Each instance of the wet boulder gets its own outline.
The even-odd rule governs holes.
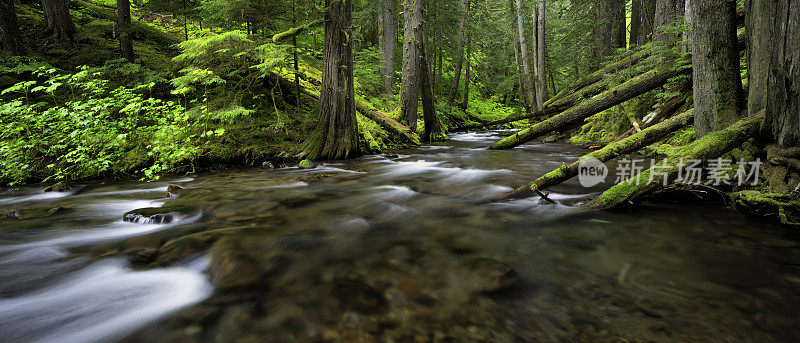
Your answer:
[[[16,209],[4,209],[0,211],[1,215],[0,214],[0,219],[14,220],[18,220],[22,219],[22,216],[20,211]]]
[[[162,207],[141,208],[127,212],[123,215],[123,221],[145,224],[168,224],[190,215],[195,212],[192,208],[177,206],[166,206]]]
[[[298,167],[302,169],[312,169],[316,167],[316,165],[311,161],[307,159],[303,159],[299,164]]]
[[[181,196],[182,193],[186,190],[182,187],[175,185],[171,184],[167,186],[166,193],[167,197],[172,198],[170,199],[175,199]]]

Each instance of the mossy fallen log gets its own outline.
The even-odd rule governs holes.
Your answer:
[[[730,197],[737,209],[746,211],[752,214],[762,216],[777,216],[777,221],[782,224],[793,226],[800,226],[800,201],[797,197],[790,194],[772,193],[765,193],[753,190],[742,191],[731,193]]]
[[[529,127],[503,139],[490,147],[495,150],[512,148],[554,131],[567,127],[598,113],[666,84],[669,79],[681,75],[690,74],[692,70],[690,65],[679,64],[675,61],[670,61],[650,71],[638,76],[580,103],[561,113]]]
[[[574,82],[560,91],[560,92],[545,102],[542,106],[547,107],[553,104],[561,102],[559,100],[567,96],[604,79],[605,75],[614,73],[618,71],[632,66],[636,64],[641,60],[649,56],[652,52],[652,47],[647,47],[625,58],[607,65],[603,68],[596,71]]]
[[[693,122],[694,116],[692,109],[674,117],[649,127],[639,132],[621,140],[610,143],[603,148],[582,156],[579,160],[570,164],[566,164],[511,192],[501,195],[492,199],[494,201],[500,201],[521,196],[560,184],[578,175],[580,163],[587,158],[593,158],[602,162],[606,162],[621,155],[638,150],[659,140],[671,133],[689,125]]]
[[[744,118],[725,129],[710,133],[680,149],[665,159],[657,163],[655,167],[647,170],[627,180],[612,187],[596,198],[583,205],[583,209],[598,210],[609,209],[630,203],[636,198],[653,192],[663,187],[667,183],[675,178],[680,169],[680,162],[690,160],[701,160],[717,158],[742,144],[756,134],[763,120],[763,112],[758,115]]]
[[[363,115],[376,123],[391,133],[402,138],[408,143],[416,145],[420,145],[420,139],[418,135],[410,130],[411,129],[376,109],[369,103],[357,97],[355,101],[356,110]],[[316,86],[308,81],[318,81],[315,76],[305,72],[300,82],[300,89],[303,94],[315,101],[320,101],[320,94]],[[294,87],[294,77],[292,72],[281,68],[277,68],[271,72],[288,90]]]
[[[276,34],[272,37],[272,41],[276,44],[280,44],[302,33],[311,28],[323,25],[325,20],[317,20],[310,23],[300,26],[292,28],[280,33]]]

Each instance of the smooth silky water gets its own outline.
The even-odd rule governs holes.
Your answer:
[[[400,151],[395,155],[366,157],[307,170],[294,168],[242,170],[150,183],[88,184],[75,193],[42,193],[41,189],[27,189],[0,195],[0,208],[29,210],[65,207],[67,213],[0,224],[0,342],[186,341],[506,341],[800,341],[800,248],[796,232],[733,213],[719,205],[670,203],[645,205],[629,211],[576,213],[574,209],[603,188],[585,189],[574,180],[549,190],[557,204],[541,203],[538,197],[495,203],[486,201],[586,153],[573,145],[540,143],[500,152],[484,148],[500,137],[497,132],[456,134],[446,143]],[[188,189],[180,204],[197,208],[197,213],[165,225],[121,222],[122,214],[135,208],[159,206],[169,201],[164,194],[168,183]],[[140,264],[126,251],[161,248],[155,258]]]

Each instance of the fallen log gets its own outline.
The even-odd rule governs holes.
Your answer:
[[[517,116],[508,117],[503,119],[492,121],[483,122],[478,124],[457,127],[451,130],[453,132],[470,130],[477,129],[489,126],[498,125],[522,120],[527,119],[559,113],[569,108],[569,106],[563,105],[564,106],[546,108],[529,114]]]
[[[396,121],[390,117],[374,108],[372,105],[356,97],[355,102],[356,110],[363,115],[376,123],[391,133],[401,137],[408,143],[415,145],[420,145],[420,139],[418,135],[412,131],[406,126]],[[315,101],[320,101],[320,96],[319,92],[311,82],[301,79],[300,85],[301,93]],[[292,73],[283,69],[277,69],[270,72],[276,78],[287,87],[294,88],[294,78]],[[315,78],[309,74],[303,75],[309,80],[315,80]]]
[[[580,162],[587,158],[593,158],[602,162],[606,162],[621,155],[638,150],[659,140],[671,133],[689,125],[693,122],[694,116],[693,109],[647,128],[639,132],[621,140],[613,142],[600,149],[583,156],[577,161],[570,164],[566,164],[540,177],[534,181],[511,192],[495,197],[491,201],[501,201],[512,198],[517,198],[527,194],[560,184],[578,175]]]
[[[491,146],[493,150],[509,149],[551,132],[555,131],[617,105],[665,84],[673,77],[691,73],[692,69],[690,65],[676,65],[674,61],[670,61],[654,69],[625,82],[591,98],[561,113],[529,127],[503,139]]]
[[[680,162],[690,160],[701,160],[717,158],[742,144],[756,134],[764,118],[763,112],[757,115],[744,118],[725,129],[710,133],[680,149],[674,154],[659,162],[656,166],[612,187],[596,198],[583,205],[583,209],[596,210],[611,209],[631,202],[638,197],[651,193],[663,187],[669,181],[674,179],[681,168]]]
[[[310,23],[289,29],[283,32],[274,35],[272,38],[273,43],[278,44],[293,38],[311,28],[320,26],[324,24],[324,20],[317,20]]]
[[[568,95],[602,80],[605,76],[605,75],[614,73],[622,69],[630,67],[636,64],[642,59],[648,57],[652,52],[652,48],[648,47],[625,58],[607,65],[603,68],[592,73],[574,82],[560,91],[560,92],[548,100],[543,104],[543,108],[553,104]]]

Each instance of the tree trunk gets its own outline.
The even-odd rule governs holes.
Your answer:
[[[772,37],[775,41],[771,45],[771,64],[767,84],[768,90],[765,121],[770,140],[774,144],[783,148],[800,146],[800,1],[792,0],[768,0],[774,3]]]
[[[676,67],[672,62],[666,63],[655,69],[627,81],[577,105],[561,113],[529,127],[503,139],[493,145],[491,149],[510,149],[543,135],[573,124],[588,117],[661,86],[667,83],[669,79],[679,75],[683,75],[691,72],[691,68],[687,66]]]
[[[14,2],[14,0],[0,0],[0,46],[4,50],[16,55],[22,53],[24,47],[16,13]]]
[[[526,112],[529,114],[531,113],[530,108],[527,102],[525,87],[524,75],[522,69],[520,58],[519,45],[519,36],[517,32],[516,18],[512,18],[511,23],[512,37],[512,41],[514,52],[515,63],[516,71],[516,75],[518,86],[519,102],[526,108]]]
[[[183,24],[184,28],[185,40],[187,41],[189,40],[188,29],[188,14],[186,4],[186,0],[182,0],[183,20]]]
[[[123,57],[130,61],[134,61],[134,56],[131,35],[131,25],[130,4],[129,0],[116,0],[117,8],[117,17],[118,36],[120,44],[120,49]]]
[[[458,87],[459,87],[464,55],[464,49],[467,19],[470,9],[471,3],[470,5],[471,0],[462,0],[462,8],[463,12],[459,26],[458,39],[458,46],[456,59],[455,61],[453,85],[448,99],[448,106],[452,106],[458,93]]]
[[[564,165],[538,178],[534,181],[513,191],[491,199],[497,201],[523,196],[532,192],[534,189],[541,190],[558,185],[578,175],[580,161],[588,157],[594,158],[602,162],[606,162],[623,154],[634,152],[659,140],[671,133],[691,124],[693,119],[693,111],[690,110],[681,114],[643,130],[633,135],[618,141],[613,142],[602,148],[583,156],[577,161],[573,163]]]
[[[639,36],[642,26],[642,0],[632,0],[631,7],[630,30],[629,46],[632,48],[639,44]]]
[[[536,90],[537,106],[541,109],[547,98],[547,89],[546,76],[547,74],[545,61],[546,53],[545,17],[546,12],[545,1],[543,0],[538,0],[538,8],[536,12],[536,32],[537,36],[536,41],[536,77],[537,75]]]
[[[710,132],[720,130],[735,122],[740,118],[741,92],[742,87],[739,68],[738,47],[736,35],[736,3],[729,0],[692,0],[692,58],[694,81],[693,91],[694,95],[695,121],[696,134],[698,138]]]
[[[620,0],[599,0],[594,3],[594,20],[593,33],[594,43],[592,55],[592,60],[594,65],[594,69],[600,68],[603,64],[605,57],[611,54],[613,47],[612,42],[614,34],[614,24],[618,11],[615,5]]]
[[[652,41],[652,36],[654,27],[655,17],[655,0],[633,0],[641,3],[641,21],[640,28],[637,40],[638,44],[642,45]]]
[[[683,17],[685,6],[684,0],[655,0],[655,12],[653,37],[653,41],[669,42],[673,42],[679,39],[681,37],[676,33],[667,33],[661,26],[677,26],[676,18]]]
[[[722,130],[713,132],[680,149],[677,153],[671,155],[656,165],[657,170],[651,168],[626,181],[611,187],[600,196],[583,205],[583,209],[597,210],[608,209],[628,204],[636,198],[650,193],[662,187],[665,181],[673,180],[681,169],[681,162],[689,160],[700,160],[717,158],[742,144],[755,135],[761,123],[762,116],[755,116],[742,119],[729,127]]]
[[[748,84],[748,115],[753,115],[766,108],[767,90],[767,84],[771,51],[773,47],[772,36],[772,29],[775,24],[775,0],[748,0],[746,4],[746,18],[747,50]]]
[[[535,97],[535,88],[534,77],[532,70],[526,38],[524,24],[524,20],[522,14],[522,9],[521,0],[515,0],[517,24],[517,31],[519,36],[520,48],[520,57],[523,65],[524,79],[526,83],[526,98],[530,107],[534,111],[538,110]]]
[[[76,32],[77,32],[70,14],[66,0],[42,0],[42,6],[48,28],[48,31],[55,35],[58,39],[62,39],[72,41]]]
[[[360,154],[356,114],[353,70],[352,13],[353,9],[352,0],[326,0],[324,52],[319,111],[320,122],[305,146],[304,155],[312,159],[337,159],[354,157]]]
[[[469,89],[471,73],[471,58],[472,32],[468,27],[467,32],[467,48],[465,58],[466,63],[465,68],[464,88],[463,101],[461,107],[465,112],[468,107],[469,97]]]
[[[295,105],[298,110],[301,108],[301,92],[300,88],[299,65],[298,46],[296,36],[292,37],[293,51],[292,49],[293,61],[295,88],[295,94],[296,98]],[[292,0],[292,25],[296,27],[296,5],[295,0]]]
[[[614,14],[612,26],[612,39],[611,44],[614,49],[626,48],[627,38],[627,28],[626,5],[626,0],[617,0],[612,3]]]
[[[380,41],[380,46],[382,61],[383,80],[384,90],[389,98],[393,94],[395,59],[395,42],[397,23],[397,0],[383,0],[383,9],[381,19],[381,23],[382,31]]]
[[[419,0],[404,0],[404,9],[403,13],[404,21],[403,54],[402,76],[401,89],[401,106],[402,118],[413,132],[417,132],[418,106],[420,85],[419,87],[419,61],[420,57],[419,46],[415,32],[422,23],[415,18],[413,9],[414,3]]]
[[[444,134],[442,125],[437,113],[435,106],[435,102],[433,90],[433,86],[430,82],[427,54],[423,39],[417,40],[421,46],[418,48],[420,52],[419,66],[417,69],[419,76],[423,111],[424,129],[422,139],[427,142],[446,140],[447,138]],[[422,4],[423,0],[416,0],[415,9],[415,15],[422,15]]]

